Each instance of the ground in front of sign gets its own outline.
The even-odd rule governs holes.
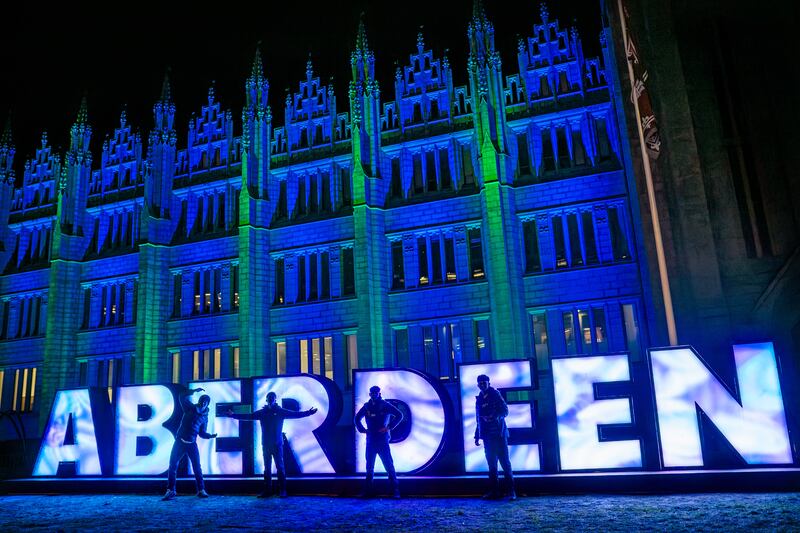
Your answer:
[[[160,501],[161,493],[145,495],[13,495],[0,497],[0,531],[49,529],[90,531],[139,530],[207,531],[233,528],[290,531],[352,531],[357,530],[396,531],[578,530],[658,530],[681,531],[709,530],[722,531],[755,529],[796,530],[800,527],[800,493],[697,494],[669,495],[597,495],[521,497],[516,501],[485,501],[479,498],[412,497],[399,500],[298,496],[281,499],[257,499],[253,496],[212,494],[207,500],[183,493],[171,501]]]

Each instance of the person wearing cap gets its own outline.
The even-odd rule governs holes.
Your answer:
[[[496,499],[500,497],[497,464],[499,459],[508,487],[508,495],[511,500],[516,500],[513,474],[510,462],[508,448],[508,429],[504,418],[508,415],[508,407],[499,391],[490,386],[489,376],[481,375],[476,379],[480,392],[476,397],[476,411],[477,423],[474,437],[475,445],[479,446],[482,438],[484,445],[484,450],[489,469],[490,491],[483,497],[487,499]]]
[[[285,419],[294,419],[306,417],[316,413],[317,409],[313,407],[305,411],[295,411],[284,408],[277,403],[277,395],[273,392],[269,392],[266,397],[267,404],[262,408],[250,414],[235,414],[229,409],[226,415],[235,419],[248,421],[259,420],[261,428],[262,450],[264,466],[264,489],[257,498],[267,498],[272,496],[272,479],[271,472],[273,459],[275,463],[279,488],[279,495],[282,499],[287,496],[286,489],[286,478],[283,449],[283,423]]]
[[[196,405],[188,399],[193,393],[204,392],[203,388],[188,389],[184,387],[180,395],[180,402],[183,412],[181,421],[170,456],[168,474],[168,488],[162,500],[170,500],[176,497],[176,478],[178,465],[185,455],[189,457],[195,477],[197,496],[201,498],[208,498],[208,494],[205,489],[198,448],[196,441],[197,436],[206,439],[216,438],[217,434],[209,434],[206,429],[207,425],[210,399],[209,395],[202,395]]]
[[[402,413],[393,405],[382,399],[379,386],[374,386],[369,389],[369,399],[359,410],[355,416],[354,423],[358,431],[366,434],[366,478],[363,496],[368,497],[373,496],[373,489],[374,467],[376,455],[380,457],[383,465],[388,474],[393,496],[396,498],[400,497],[399,487],[390,448],[391,431],[395,429],[403,419]],[[366,419],[366,428],[362,423],[362,419]]]

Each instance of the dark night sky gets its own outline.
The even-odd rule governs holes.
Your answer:
[[[0,33],[0,120],[4,121],[10,110],[17,153],[15,164],[19,181],[24,161],[33,155],[42,131],[47,130],[51,144],[62,151],[68,147],[68,132],[83,93],[88,93],[89,119],[93,129],[92,150],[97,158],[105,134],[114,132],[123,105],[127,105],[129,123],[145,135],[152,125],[152,106],[159,94],[165,68],[170,66],[180,147],[184,147],[188,118],[204,104],[210,82],[216,79],[216,93],[224,108],[233,110],[238,135],[244,88],[257,41],[261,41],[274,121],[282,125],[285,89],[297,90],[297,83],[304,77],[306,60],[310,51],[316,72],[324,81],[333,75],[339,110],[348,109],[349,54],[353,46],[360,12],[364,11],[368,40],[376,56],[376,68],[384,100],[393,97],[394,61],[406,64],[415,44],[417,30],[422,24],[427,46],[438,56],[447,47],[456,86],[466,83],[466,30],[472,8],[472,1],[444,2],[409,0],[402,2],[334,1],[263,2],[256,7],[221,1],[212,6],[157,4],[139,2],[109,3],[100,10],[84,1],[62,2],[49,9],[33,1],[16,6],[18,11]],[[533,23],[539,21],[539,2],[530,0],[484,0],[487,13],[495,27],[496,44],[503,58],[504,74],[516,72],[516,35],[531,35]],[[598,36],[600,29],[598,0],[549,0],[549,11],[564,26],[577,22],[587,56],[599,55]]]

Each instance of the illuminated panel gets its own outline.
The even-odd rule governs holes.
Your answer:
[[[169,458],[174,439],[173,433],[162,425],[173,415],[175,408],[172,392],[165,385],[144,385],[119,388],[117,398],[115,475],[154,475],[164,473],[169,465]],[[150,444],[149,451],[146,455],[137,455],[137,442],[141,439],[148,439]],[[140,421],[139,416],[147,416]],[[147,406],[142,410],[140,406]]]
[[[369,388],[376,385],[381,388],[381,396],[385,399],[394,399],[404,402],[411,412],[410,428],[408,436],[401,441],[391,443],[391,450],[396,472],[409,472],[423,468],[433,461],[438,454],[443,441],[446,422],[444,407],[439,394],[427,377],[420,373],[409,370],[366,370],[356,372],[354,384],[354,415],[369,399]],[[363,473],[366,469],[366,435],[356,432],[356,449],[357,471]],[[378,457],[375,466],[375,472],[386,472]]]
[[[477,376],[484,374],[490,378],[490,385],[497,389],[528,388],[532,387],[530,361],[505,361],[488,363],[461,365],[459,369],[465,468],[465,472],[488,472],[482,441],[481,446],[475,446],[474,439],[476,424],[475,398],[480,391],[477,386]],[[538,444],[517,444],[508,446],[513,471],[535,471],[540,469],[540,454]],[[533,424],[530,403],[508,404],[509,412],[506,423],[509,428],[531,428]]]
[[[239,437],[239,421],[228,417],[216,418],[217,403],[241,403],[241,381],[236,380],[229,381],[193,382],[189,384],[189,389],[204,388],[203,392],[196,393],[190,398],[195,404],[203,394],[210,396],[207,429],[208,433],[217,433],[217,438]],[[197,441],[201,464],[204,474],[214,475],[227,474],[242,474],[242,451],[235,451],[217,452],[217,439],[205,439],[198,437]]]
[[[56,475],[60,463],[74,461],[77,475],[101,475],[101,470],[96,436],[88,388],[78,390],[57,391],[53,405],[33,472],[33,476],[43,476]],[[65,444],[65,440],[70,429],[74,439],[74,444]],[[71,420],[72,427],[69,426]]]
[[[733,346],[741,402],[740,404],[691,348],[659,349],[650,352],[663,464],[667,467],[702,466],[703,461],[697,406],[703,411],[748,464],[786,464],[792,462],[791,451],[775,355],[772,343],[737,345]]]
[[[257,379],[253,383],[253,410],[261,409],[266,403],[267,392],[275,392],[279,405],[282,399],[292,399],[298,402],[301,410],[306,410],[314,406],[319,410],[313,415],[297,419],[288,419],[284,421],[283,429],[290,447],[295,456],[299,468],[302,473],[335,473],[332,465],[313,432],[324,424],[331,410],[331,400],[327,389],[320,379],[309,375],[299,375]],[[255,474],[263,474],[264,468],[261,441],[261,430],[259,422],[254,422],[254,446]],[[273,463],[272,472],[276,471]]]
[[[632,420],[630,398],[596,400],[594,390],[594,383],[629,381],[630,375],[627,354],[552,359],[552,368],[554,383],[561,470],[607,469],[615,468],[642,467],[640,440],[600,441],[598,426],[608,424],[630,424]]]

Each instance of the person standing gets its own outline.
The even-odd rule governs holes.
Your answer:
[[[508,407],[499,391],[490,386],[490,378],[485,375],[478,375],[477,382],[480,392],[476,397],[476,410],[477,424],[474,438],[476,446],[480,446],[480,440],[484,440],[484,450],[489,469],[490,491],[483,497],[487,499],[496,499],[500,497],[498,475],[498,459],[503,470],[508,487],[508,495],[510,500],[517,500],[515,491],[513,475],[508,452],[508,429],[504,418],[508,415]]]
[[[392,493],[395,498],[400,498],[399,487],[390,448],[391,431],[395,429],[403,419],[402,413],[395,407],[388,402],[382,399],[379,386],[374,386],[369,389],[370,400],[361,407],[355,416],[354,423],[358,431],[366,434],[366,478],[363,496],[368,497],[372,496],[373,490],[374,467],[376,456],[380,456],[383,465],[388,474]],[[366,429],[362,423],[362,419],[366,419]]]
[[[196,392],[203,392],[204,388],[189,389],[185,387],[180,394],[180,403],[183,413],[181,421],[170,456],[168,475],[168,488],[162,500],[170,500],[176,497],[176,478],[178,465],[185,455],[189,457],[195,477],[197,496],[201,498],[208,498],[209,496],[204,487],[204,482],[198,448],[196,441],[197,436],[206,439],[216,438],[217,434],[207,434],[207,425],[210,399],[209,395],[202,395],[195,405],[188,398]]]
[[[277,404],[277,395],[273,392],[269,392],[266,397],[267,404],[262,408],[250,414],[235,414],[229,410],[227,415],[237,420],[251,421],[256,420],[260,421],[262,440],[262,450],[264,466],[264,489],[257,497],[262,498],[270,497],[272,493],[272,479],[271,472],[273,458],[276,466],[280,497],[286,497],[286,478],[283,451],[283,423],[285,419],[294,419],[306,417],[316,413],[317,409],[313,407],[305,411],[294,411],[283,408]]]

